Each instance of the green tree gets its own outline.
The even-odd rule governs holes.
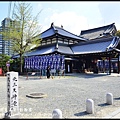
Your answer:
[[[40,27],[38,23],[38,18],[41,12],[41,10],[38,12],[36,16],[33,16],[32,13],[32,7],[30,3],[24,2],[19,2],[15,5],[13,15],[12,22],[10,22],[9,27],[9,29],[5,30],[2,32],[0,33],[4,36],[4,40],[8,40],[8,39],[12,40],[12,49],[14,52],[15,53],[19,54],[20,58],[20,72],[22,73],[23,70],[22,69],[24,53],[25,53],[31,49],[32,47],[36,47],[40,45],[41,39],[42,38],[38,38],[38,36],[40,33]]]
[[[10,59],[10,56],[4,54],[0,54],[0,68],[2,68],[3,74],[7,72],[7,68],[6,63],[9,61],[11,63],[14,61]]]
[[[120,30],[119,30],[114,34],[119,37],[120,37]]]

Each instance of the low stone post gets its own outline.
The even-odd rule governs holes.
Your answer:
[[[112,93],[107,93],[106,96],[106,103],[110,105],[114,104],[113,103],[113,97]]]
[[[52,113],[52,118],[60,118],[58,119],[62,118],[62,111],[59,109],[54,109]]]
[[[86,112],[91,114],[94,113],[94,101],[91,99],[87,99],[86,102]]]

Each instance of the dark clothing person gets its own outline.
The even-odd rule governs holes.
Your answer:
[[[50,66],[48,66],[47,69],[47,77],[49,80],[50,76]]]

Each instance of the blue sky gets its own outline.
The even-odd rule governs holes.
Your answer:
[[[77,35],[79,35],[82,29],[83,30],[90,29],[106,25],[113,23],[115,23],[117,30],[120,30],[120,2],[118,1],[76,1],[53,1],[27,1],[25,2],[30,2],[33,7],[33,15],[36,15],[41,9],[42,11],[38,20],[39,20],[39,24],[41,25],[41,32],[42,32],[50,27],[51,23],[54,22],[54,25],[59,26],[61,26],[62,25],[64,29]],[[1,1],[0,4],[0,22],[6,17],[8,16],[9,1]],[[12,16],[12,9],[15,1],[11,1],[11,11],[10,16]]]

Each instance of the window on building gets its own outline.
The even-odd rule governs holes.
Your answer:
[[[52,43],[56,43],[56,38],[53,38],[52,41]]]
[[[68,44],[68,40],[66,39],[64,39],[64,44]]]
[[[62,38],[58,38],[58,43],[63,43],[63,39]]]
[[[51,39],[49,39],[45,42],[48,44],[51,44]]]

